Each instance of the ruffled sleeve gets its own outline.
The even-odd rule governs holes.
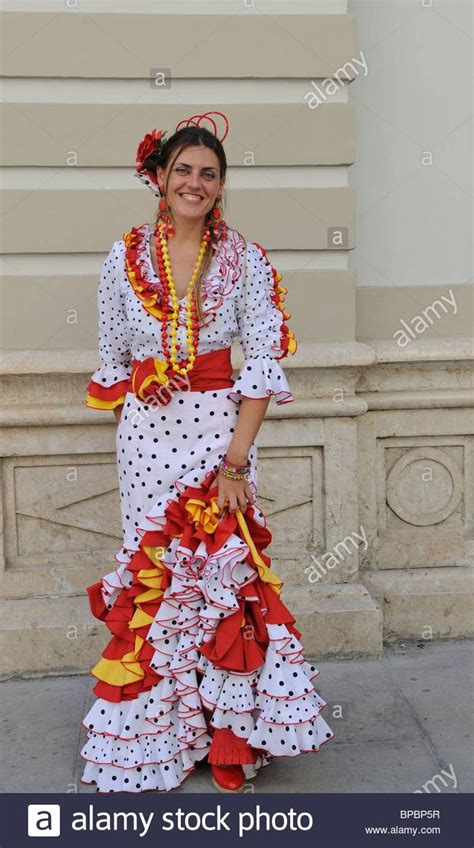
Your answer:
[[[237,321],[239,329],[239,336],[245,359],[244,364],[228,396],[238,403],[242,397],[262,398],[275,396],[276,404],[291,402],[293,398],[285,374],[278,361],[287,355],[296,351],[297,345],[295,338],[285,322],[291,316],[284,311],[284,296],[287,290],[280,285],[281,276],[269,261],[263,248],[256,243],[249,243],[247,247],[245,280],[237,306]]]
[[[84,403],[91,408],[107,410],[112,409],[124,403],[128,383],[131,372],[131,355],[128,326],[123,291],[120,285],[124,267],[123,243],[116,241],[102,265],[97,296],[99,320],[98,349],[101,365],[93,374],[88,384]]]

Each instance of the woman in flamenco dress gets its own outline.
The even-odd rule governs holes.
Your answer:
[[[210,765],[213,784],[221,792],[237,792],[275,757],[313,752],[334,735],[320,713],[325,703],[312,686],[318,670],[305,659],[295,619],[280,597],[282,585],[265,550],[272,538],[256,499],[256,436],[272,396],[278,404],[294,400],[279,361],[297,348],[287,324],[281,278],[258,243],[248,241],[223,221],[221,204],[227,168],[223,143],[229,124],[223,113],[213,112],[183,120],[168,139],[166,131],[153,129],[138,145],[135,175],[160,199],[155,223],[134,227],[113,245],[102,266],[98,290],[100,366],[91,377],[84,402],[93,409],[112,410],[117,422],[116,443],[123,539],[114,570],[87,588],[92,615],[105,623],[112,636],[91,674],[96,678],[94,703],[83,720],[88,737],[79,755],[86,761],[81,782],[96,785],[96,792],[138,792],[177,788],[205,758]],[[230,348],[233,337],[240,340],[245,360],[236,381],[232,376]]]

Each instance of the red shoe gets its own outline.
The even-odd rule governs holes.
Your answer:
[[[244,788],[245,778],[242,766],[238,764],[226,766],[211,764],[212,778],[212,782],[217,789],[222,792],[242,792]]]

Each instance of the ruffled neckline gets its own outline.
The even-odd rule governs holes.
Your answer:
[[[234,288],[242,272],[241,256],[246,249],[246,241],[236,229],[228,228],[226,237],[213,244],[214,253],[208,273],[201,286],[204,322],[206,326],[213,321],[224,299]],[[143,307],[148,313],[162,321],[163,317],[161,306],[163,291],[162,283],[153,266],[151,254],[151,245],[152,225],[146,222],[139,227],[132,227],[131,232],[122,234],[126,249],[125,263],[127,276],[132,287]],[[178,300],[184,323],[186,296]]]
[[[143,250],[148,264],[150,275],[155,281],[157,286],[161,287],[161,283],[159,275],[156,272],[153,265],[151,250],[151,238],[153,231],[150,224],[145,224],[146,229],[143,241]],[[177,299],[179,304],[186,302],[188,296],[184,295],[181,299]]]

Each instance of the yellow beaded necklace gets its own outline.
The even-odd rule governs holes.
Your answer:
[[[157,256],[160,274],[164,287],[165,303],[171,298],[172,310],[169,321],[170,327],[170,352],[168,357],[167,326],[168,322],[166,308],[162,325],[162,342],[163,352],[172,369],[177,373],[184,375],[193,368],[196,357],[199,334],[199,323],[194,289],[209,241],[209,235],[207,229],[202,240],[194,270],[187,288],[186,301],[186,336],[188,348],[188,358],[179,364],[177,357],[177,341],[179,310],[179,303],[174,282],[164,226],[160,223],[157,242],[160,246]]]

